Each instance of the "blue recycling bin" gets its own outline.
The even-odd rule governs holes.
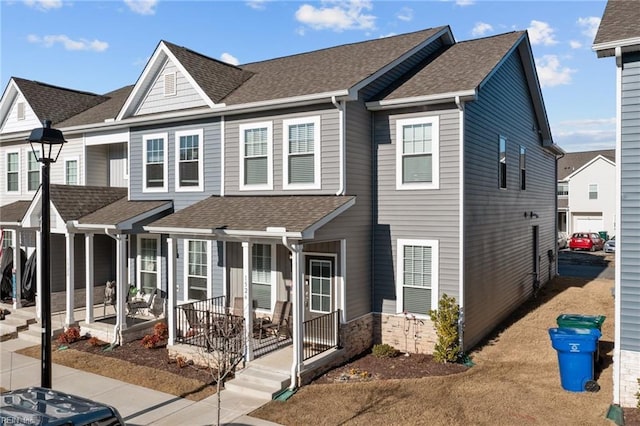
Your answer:
[[[576,392],[582,392],[586,390],[593,391],[600,388],[594,380],[594,354],[596,350],[601,333],[597,328],[550,328],[549,333],[553,347],[557,352],[561,384],[564,390]]]

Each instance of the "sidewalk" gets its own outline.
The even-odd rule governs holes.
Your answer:
[[[217,414],[217,396],[213,395],[201,401],[196,402],[146,388],[55,364],[52,367],[52,384],[55,389],[111,405],[117,408],[128,425],[181,425],[196,426],[216,424]],[[19,339],[13,339],[0,343],[0,386],[8,390],[40,385],[40,360],[15,353],[15,351],[25,347],[33,346],[32,342]],[[221,394],[221,423],[232,425],[276,425],[272,423],[245,415],[267,402],[267,400],[252,398],[224,390]]]

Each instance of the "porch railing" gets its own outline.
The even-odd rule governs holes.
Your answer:
[[[340,334],[340,310],[335,311],[313,319],[308,320],[303,323],[304,346],[303,349],[303,359],[306,360],[326,351],[340,346],[339,336]]]
[[[220,316],[224,316],[226,312],[225,296],[218,297],[186,303],[175,307],[176,329],[176,333],[175,342],[190,345],[204,347],[208,346],[206,333],[200,332],[211,327]]]

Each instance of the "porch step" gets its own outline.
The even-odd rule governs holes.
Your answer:
[[[235,378],[225,383],[225,388],[227,392],[232,392],[264,399],[271,399],[290,384],[290,377],[284,373],[267,370],[258,366],[252,365],[236,373]]]
[[[1,309],[6,310],[5,319],[0,321],[0,341],[5,341],[10,339],[17,338],[19,332],[27,330],[30,324],[34,324],[36,320],[33,314],[28,311],[18,310],[14,310],[10,308],[5,308],[4,305]]]
[[[31,342],[35,344],[40,344],[42,341],[42,327],[37,323],[29,325],[28,329],[19,332],[19,337],[24,340]],[[56,336],[64,330],[64,328],[60,328],[52,327],[52,336]]]

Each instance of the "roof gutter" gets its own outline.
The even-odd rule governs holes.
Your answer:
[[[436,94],[432,95],[404,98],[389,100],[385,100],[368,102],[365,104],[368,110],[373,111],[377,111],[402,107],[411,107],[445,103],[453,103],[475,101],[477,98],[477,91],[474,89],[464,91]]]
[[[596,44],[592,45],[592,50],[597,53],[598,58],[608,57],[613,56],[617,56],[618,52],[617,51],[618,47],[620,49],[620,53],[625,53],[637,51],[640,51],[640,36],[631,38]]]

